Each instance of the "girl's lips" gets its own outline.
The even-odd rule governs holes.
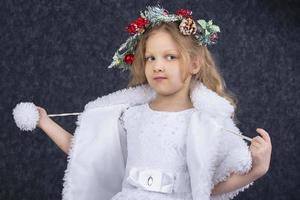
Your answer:
[[[155,78],[154,81],[158,83],[162,82],[167,78]]]
[[[154,80],[159,80],[168,79],[166,77],[154,77]]]

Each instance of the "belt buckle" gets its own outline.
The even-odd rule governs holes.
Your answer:
[[[144,169],[132,168],[129,173],[129,175],[127,178],[127,180],[130,184],[143,189],[145,190],[158,192],[167,193],[172,193],[173,191],[174,184],[175,180],[175,176],[174,175],[170,173],[166,173],[159,170],[151,169]],[[163,179],[169,183],[167,183],[163,184]]]
[[[162,173],[160,171],[156,170],[153,170],[147,169],[142,171],[141,171],[139,175],[139,179],[138,181],[143,184],[143,186],[149,190],[154,191],[160,191],[162,180]]]

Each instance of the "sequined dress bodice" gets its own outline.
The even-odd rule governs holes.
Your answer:
[[[130,107],[121,114],[120,119],[121,135],[122,133],[126,137],[127,153],[126,170],[122,186],[122,191],[115,195],[111,200],[180,200],[192,200],[190,181],[186,161],[186,143],[187,127],[191,114],[196,110],[193,108],[175,112],[159,111],[153,110],[148,103],[131,107]],[[154,170],[168,174],[172,174],[168,177],[171,177],[175,174],[180,174],[180,180],[176,180],[171,193],[168,187],[169,192],[151,191],[138,186],[129,181],[133,169],[141,170],[141,175],[144,169]],[[145,184],[149,184],[149,180],[155,181],[156,176],[151,176]],[[144,184],[140,179],[133,180],[138,184]],[[162,182],[167,182],[167,178],[162,178]]]

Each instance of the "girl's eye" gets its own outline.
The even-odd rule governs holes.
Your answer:
[[[168,60],[172,60],[176,59],[176,56],[172,55],[168,55],[167,58]]]
[[[152,61],[155,59],[153,56],[147,56],[149,57],[145,57],[145,60],[146,62],[149,61],[151,62]],[[176,59],[176,56],[172,55],[168,55],[166,56],[167,60],[172,60]]]
[[[154,60],[154,57],[150,56],[149,57],[145,57],[145,61],[150,61],[150,62]]]

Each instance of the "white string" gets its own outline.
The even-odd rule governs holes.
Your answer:
[[[251,142],[252,140],[252,138],[245,136],[240,133],[235,132],[231,130],[223,128],[222,126],[221,129],[222,129],[229,132],[234,134],[238,136],[243,138],[243,139]],[[51,114],[47,115],[50,117],[63,116],[72,116],[82,114],[80,113],[64,113],[60,114]]]
[[[78,115],[82,113],[63,113],[61,114],[50,114],[47,116],[51,117],[62,116],[67,116]]]
[[[252,138],[242,135],[242,133],[238,133],[234,131],[227,129],[221,126],[215,122],[214,123],[214,124],[224,130],[234,134],[244,139],[245,140],[250,141],[251,143],[252,139]]]
[[[232,133],[243,138],[244,139],[251,142],[252,140],[252,138],[250,138],[241,134],[242,133],[237,133],[233,131],[228,129],[222,128],[224,130]]]

